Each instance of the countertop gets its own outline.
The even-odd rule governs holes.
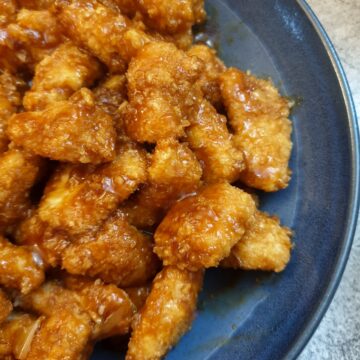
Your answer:
[[[350,258],[342,280],[334,299],[319,327],[299,358],[299,360],[360,360],[360,221],[359,221]],[[308,0],[308,2],[322,23],[331,39],[340,57],[348,79],[353,95],[357,112],[360,116],[360,0]]]

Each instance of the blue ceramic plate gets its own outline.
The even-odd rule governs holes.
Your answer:
[[[236,360],[295,359],[311,336],[326,310],[339,283],[350,249],[357,216],[359,167],[358,138],[354,110],[345,77],[333,48],[320,24],[304,1],[274,0],[207,0],[209,18],[205,31],[210,41],[218,47],[220,56],[227,64],[250,70],[259,76],[271,77],[284,94],[300,100],[292,115],[294,127],[294,148],[291,164],[293,179],[289,188],[282,192],[262,196],[262,209],[281,216],[282,222],[293,229],[295,246],[291,262],[285,272],[279,275],[217,270],[207,271],[205,286],[199,302],[199,310],[192,329],[168,355],[167,360]],[[93,359],[105,360],[119,358],[119,354],[99,345],[96,350]]]

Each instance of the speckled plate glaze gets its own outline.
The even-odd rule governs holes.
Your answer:
[[[323,29],[305,1],[275,0],[207,0],[209,18],[205,30],[208,40],[217,46],[221,57],[227,64],[250,70],[258,76],[271,77],[284,94],[298,100],[292,115],[294,127],[294,148],[291,164],[293,179],[289,188],[281,192],[262,196],[262,208],[281,217],[283,223],[292,228],[295,233],[292,261],[284,273],[278,274],[247,273],[214,269],[207,272],[205,286],[200,298],[198,312],[192,329],[168,355],[167,360],[236,360],[272,360],[296,358],[311,336],[329,305],[340,280],[350,251],[358,210],[359,157],[357,128],[354,109],[346,80],[337,56]],[[116,359],[124,355],[99,344],[92,359],[103,360]]]

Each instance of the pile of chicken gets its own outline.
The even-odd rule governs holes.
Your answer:
[[[226,68],[213,50],[204,45],[193,43],[192,26],[206,20],[202,0],[0,0],[0,285],[0,359],[39,360],[88,359],[96,340],[131,333],[126,360],[161,359],[190,327],[205,268],[219,267],[282,272],[291,257],[291,231],[279,224],[279,219],[257,210],[257,199],[250,188],[271,192],[286,188],[290,179],[288,165],[291,149],[291,124],[288,120],[290,105],[271,83],[234,68]]]

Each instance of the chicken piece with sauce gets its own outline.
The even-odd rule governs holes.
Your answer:
[[[126,360],[146,360],[150,359],[155,360],[161,359],[178,341],[190,327],[195,314],[197,298],[202,286],[203,276],[203,271],[194,272],[190,272],[186,270],[181,270],[175,267],[165,267],[156,277],[153,282],[151,291],[139,315],[134,322],[133,329],[126,356]]]
[[[181,137],[185,135],[184,128],[190,125],[191,120],[197,112],[202,96],[200,88],[193,85],[199,79],[203,66],[203,62],[195,57],[191,57],[171,44],[162,42],[148,44],[143,47],[131,62],[127,73],[129,105],[125,112],[125,127],[127,135],[134,140],[141,142],[155,143],[161,139]]]
[[[136,191],[140,185],[146,181],[146,171],[147,163],[145,151],[132,143],[119,145],[115,159],[110,163],[97,167],[80,165],[76,166],[67,164],[60,167],[48,183],[39,206],[39,215],[41,220],[46,222],[55,229],[61,229],[72,235],[83,234],[89,231],[95,231],[119,205],[123,201]]]
[[[83,88],[71,96],[69,100],[56,102],[44,110],[16,114],[9,119],[7,131],[9,138],[15,143],[36,154],[50,159],[75,163],[86,163],[99,164],[113,160],[115,156],[116,133],[112,118],[97,106],[94,95],[89,89]]]
[[[4,322],[13,309],[13,307],[12,303],[4,291],[0,288],[0,324]]]
[[[281,97],[278,91],[270,81],[258,79],[234,68],[230,68],[220,76],[221,91],[230,122],[235,133],[234,140],[237,147],[243,151],[246,167],[239,179],[248,186],[270,192],[286,188],[289,182],[291,173],[288,167],[292,147],[291,136],[292,126],[288,118],[290,107],[289,103],[286,99]]]
[[[165,266],[171,265],[192,271],[210,267],[216,267],[225,258],[230,255],[231,249],[244,234],[256,211],[255,203],[251,196],[243,191],[226,183],[218,183],[203,187],[198,194],[186,198],[173,205],[155,232],[155,253],[162,259]]]

